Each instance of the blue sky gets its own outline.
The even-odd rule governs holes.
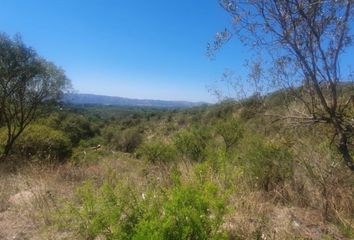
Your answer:
[[[215,97],[208,92],[207,86],[218,80],[226,68],[236,68],[242,66],[244,49],[237,50],[237,44],[228,46],[221,51],[213,62],[206,57],[206,43],[212,40],[216,32],[224,29],[230,23],[227,15],[219,6],[216,0],[196,0],[192,1],[184,0],[167,1],[157,0],[150,1],[138,0],[134,1],[110,0],[0,0],[1,5],[0,24],[0,30],[10,35],[21,33],[23,39],[26,44],[35,48],[39,54],[65,69],[67,75],[72,81],[75,90],[82,93],[90,93],[137,98],[201,101],[215,101]],[[227,50],[232,47],[232,51]]]
[[[225,69],[232,69],[239,75],[245,75],[243,64],[248,55],[248,49],[244,48],[235,40],[229,42],[218,54],[216,59],[212,61],[206,57],[206,46],[208,42],[213,40],[215,33],[222,30],[229,25],[230,19],[226,12],[219,6],[217,0],[172,0],[168,1],[158,0],[147,1],[143,0],[128,1],[117,0],[0,0],[1,11],[0,18],[0,30],[10,35],[20,33],[25,43],[35,48],[39,54],[65,69],[67,76],[71,79],[75,90],[82,93],[91,93],[136,98],[200,101],[214,102],[216,98],[208,92],[207,87],[220,79]],[[348,54],[347,61],[351,59]]]

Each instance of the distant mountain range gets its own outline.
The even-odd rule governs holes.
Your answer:
[[[100,105],[119,106],[142,107],[170,108],[188,108],[203,105],[208,103],[202,102],[175,101],[160,100],[140,99],[135,99],[119,97],[107,96],[102,95],[88,94],[71,93],[64,95],[62,101],[66,103],[77,105]]]

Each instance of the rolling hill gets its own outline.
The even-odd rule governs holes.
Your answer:
[[[143,99],[135,99],[119,97],[90,94],[68,93],[70,94],[65,94],[62,100],[65,104],[66,103],[77,105],[84,105],[88,104],[99,105],[122,106],[150,107],[163,108],[187,108],[199,106],[203,105],[208,103],[200,102],[176,101],[159,100]]]

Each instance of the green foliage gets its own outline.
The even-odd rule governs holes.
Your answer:
[[[135,149],[139,147],[139,146],[142,142],[143,138],[143,136],[139,130],[140,129],[134,128],[130,128],[125,130],[114,133],[111,142],[114,148],[120,151],[131,153],[134,152]]]
[[[90,119],[93,119],[89,114],[85,115],[77,113],[74,109],[65,110],[61,109],[60,111],[55,111],[51,113],[48,117],[37,120],[38,124],[42,124],[50,127],[57,130],[63,131],[69,138],[73,146],[77,146],[81,140],[87,140],[99,134],[98,124],[90,122]]]
[[[137,151],[137,156],[147,160],[148,161],[154,163],[158,162],[161,163],[165,163],[170,162],[176,159],[176,149],[172,146],[165,143],[158,141],[154,141],[156,142],[151,142],[145,143],[140,146]]]
[[[253,183],[257,186],[267,191],[271,190],[273,188],[277,185],[284,183],[286,180],[291,178],[293,173],[293,159],[291,154],[286,147],[279,145],[275,143],[268,142],[256,136],[246,142],[244,147],[244,151],[242,155],[240,164],[243,166],[246,172],[251,178]]]
[[[134,228],[141,216],[139,203],[134,193],[125,188],[120,185],[113,186],[107,183],[103,184],[97,191],[92,183],[88,182],[78,190],[78,198],[80,202],[80,207],[70,206],[67,219],[72,221],[72,227],[82,236],[86,239],[93,239],[98,236],[102,235],[106,237],[106,239],[131,239],[131,237],[134,233]]]
[[[89,121],[83,116],[74,114],[70,114],[63,119],[59,119],[60,123],[58,124],[58,128],[66,133],[70,139],[73,144],[73,145],[77,145],[80,141],[80,140],[89,138],[94,137],[95,133]]]
[[[63,160],[71,154],[71,145],[70,141],[66,135],[62,132],[42,125],[30,125],[23,133],[18,140],[15,146],[15,150],[19,152],[24,156],[29,157],[35,157],[41,160],[47,159],[54,160]]]
[[[4,151],[5,143],[6,145],[7,135],[7,130],[4,128],[0,128],[0,155],[2,155]]]
[[[339,226],[338,226],[343,235],[349,239],[354,239],[354,229],[351,225],[347,224],[339,224]]]
[[[122,130],[116,125],[110,124],[101,130],[102,134],[102,135],[106,142],[106,143],[110,144],[112,143],[114,139],[116,134],[120,132]]]
[[[25,45],[19,35],[12,38],[8,37],[6,34],[0,33],[0,127],[6,126],[7,134],[6,142],[3,148],[1,159],[5,159],[10,153],[16,141],[30,123],[32,123],[43,111],[42,107],[45,103],[58,101],[63,91],[70,87],[70,82],[65,75],[64,71],[53,64],[39,56],[34,49]]]
[[[206,127],[199,127],[194,126],[188,130],[183,130],[177,133],[174,139],[174,142],[177,149],[182,155],[193,160],[197,161],[201,161],[205,159],[206,155],[206,150],[209,142],[211,138],[210,130]]]
[[[114,122],[105,127],[102,132],[102,135],[108,145],[112,148],[119,151],[125,152],[132,153],[139,147],[143,140],[143,134],[144,130],[143,127],[139,126],[128,128],[120,122]]]
[[[203,162],[196,165],[194,169],[196,174],[202,180],[204,177],[204,181],[211,177],[210,176],[211,174],[217,176],[221,185],[222,185],[223,189],[228,189],[233,191],[238,187],[234,184],[240,180],[238,179],[242,176],[243,168],[235,163],[233,160],[235,153],[226,152],[226,149],[215,146],[211,146],[208,152],[207,159]]]
[[[96,137],[85,139],[80,140],[79,144],[78,145],[79,147],[88,148],[95,147],[99,145],[101,145],[105,142],[104,138],[100,136],[96,136]]]
[[[205,117],[207,121],[211,121],[216,120],[230,118],[235,110],[236,102],[232,100],[226,100],[212,106],[209,106],[207,110],[208,110]]]
[[[225,211],[225,201],[218,190],[217,186],[210,182],[202,183],[193,183],[181,184],[179,178],[171,188],[155,189],[138,195],[137,191],[126,185],[120,184],[105,183],[97,189],[92,183],[87,183],[79,189],[78,194],[79,206],[71,205],[64,216],[65,226],[70,226],[82,236],[87,239],[93,239],[99,236],[109,239],[132,239],[136,240],[151,239],[169,239],[173,240],[194,239],[226,239],[221,227],[222,222]]]
[[[262,112],[264,107],[264,99],[259,95],[257,94],[241,101],[240,104],[242,107],[240,114],[240,118],[243,120],[248,120],[253,118],[257,115],[255,114]]]
[[[231,119],[223,120],[217,122],[215,127],[218,134],[221,135],[224,141],[226,148],[226,150],[228,150],[235,146],[240,140],[243,136],[243,132],[244,132],[243,128],[241,125],[240,121],[236,120],[237,119],[229,118]]]
[[[142,219],[137,226],[137,234],[132,238],[136,240],[151,239],[165,239],[169,240],[186,239],[226,239],[225,233],[221,230],[222,218],[225,212],[225,202],[218,194],[218,188],[214,185],[210,183],[203,185],[196,185],[188,184],[175,186],[164,196],[160,200],[160,205],[151,204],[154,208],[145,211]],[[150,198],[148,201],[154,200]]]

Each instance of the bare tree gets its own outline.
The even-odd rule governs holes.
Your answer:
[[[4,127],[7,133],[6,140],[0,159],[4,159],[10,152],[16,140],[24,130],[35,118],[38,114],[43,102],[57,99],[65,88],[69,86],[69,81],[62,70],[58,68],[53,64],[39,57],[35,51],[24,44],[18,35],[13,40],[4,34],[0,34],[0,127]]]
[[[344,84],[348,79],[341,74],[341,64],[340,59],[345,49],[352,44],[351,26],[353,26],[354,4],[353,0],[218,0],[220,5],[232,16],[233,31],[226,30],[219,34],[213,44],[208,45],[209,54],[210,56],[234,35],[244,43],[254,49],[265,54],[271,70],[268,77],[282,87],[302,104],[303,110],[294,115],[282,117],[292,119],[302,123],[321,123],[330,124],[334,132],[337,147],[348,167],[354,172],[354,164],[353,159],[349,152],[348,143],[353,132],[353,119],[349,112],[349,107],[353,99],[352,92],[343,94]]]

